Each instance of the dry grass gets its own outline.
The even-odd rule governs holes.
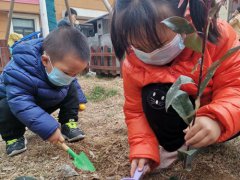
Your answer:
[[[97,169],[97,173],[92,173],[80,172],[80,175],[69,179],[84,180],[98,179],[109,180],[118,180],[128,175],[129,170],[128,153],[127,132],[124,120],[124,116],[122,111],[123,101],[122,81],[120,78],[110,79],[99,79],[92,77],[81,77],[79,81],[86,94],[90,94],[94,87],[98,86],[103,87],[107,90],[115,90],[118,92],[112,96],[97,102],[90,101],[87,105],[87,109],[79,114],[80,125],[87,135],[87,136],[82,142],[67,144],[77,152],[84,151],[90,157]],[[41,140],[35,135],[28,131],[26,135],[28,142],[28,150],[24,153],[16,157],[8,158],[5,154],[5,146],[3,142],[0,142],[0,180],[14,179],[16,177],[25,175],[32,176],[38,179],[55,180],[59,180],[64,179],[58,170],[63,164],[67,164],[71,165],[71,160],[67,154],[57,147]],[[239,154],[240,150],[240,144],[238,139],[224,144],[215,146],[207,149],[198,155],[194,163],[192,172],[187,172],[183,170],[180,162],[174,165],[171,169],[159,172],[155,172],[144,179],[149,179],[164,180],[174,176],[178,179],[203,180],[207,179],[212,180],[232,180],[240,178],[240,168],[239,166],[240,158]]]

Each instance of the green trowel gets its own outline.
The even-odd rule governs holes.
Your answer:
[[[95,172],[96,170],[94,166],[90,160],[89,159],[84,152],[82,152],[78,155],[69,147],[64,143],[59,142],[58,144],[60,145],[62,149],[66,151],[74,160],[73,163],[76,168],[86,171]]]

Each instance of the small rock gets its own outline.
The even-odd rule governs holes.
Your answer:
[[[50,159],[55,160],[59,159],[59,156],[55,156],[57,157],[53,157]]]
[[[82,177],[82,178],[86,179],[84,178],[88,178],[88,176],[83,174]]]
[[[24,156],[23,159],[24,162],[28,161],[28,157],[26,156]]]
[[[40,176],[39,180],[40,179],[41,180],[45,180],[43,176]]]
[[[91,77],[95,77],[96,75],[96,73],[91,71],[90,71],[85,75]]]
[[[94,160],[96,156],[95,155],[92,151],[89,151],[90,155]]]
[[[92,180],[99,180],[100,178],[98,174],[93,174],[92,176]]]
[[[5,171],[10,171],[15,169],[15,167],[11,166],[7,167],[3,167],[2,170]]]
[[[118,175],[114,176],[110,176],[105,179],[108,180],[113,180],[118,179],[122,179],[122,177]]]
[[[20,176],[22,177],[18,177],[13,180],[38,180],[34,178],[35,177],[25,176]]]
[[[79,176],[79,174],[70,166],[65,164],[61,166],[57,171],[60,171],[63,177],[68,177]]]
[[[115,177],[113,176],[109,177],[106,177],[106,180],[115,180]]]

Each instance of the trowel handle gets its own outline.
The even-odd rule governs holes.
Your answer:
[[[58,143],[61,148],[66,151],[68,151],[70,149],[66,144],[59,141]]]

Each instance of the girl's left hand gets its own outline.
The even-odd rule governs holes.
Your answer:
[[[200,117],[198,117],[196,118],[194,126],[191,125],[191,127],[184,130],[184,133],[186,133],[185,137],[186,145],[197,148],[204,147],[212,144],[216,142],[221,134],[221,129],[220,124],[216,121],[204,116]]]
[[[130,173],[132,178],[134,176],[134,172],[138,169],[138,171],[145,171],[143,172],[144,174],[144,175],[150,172],[151,168],[150,170],[150,164],[154,163],[152,161],[152,160],[145,158],[136,158],[132,160],[131,164],[131,168]],[[145,165],[145,169],[144,167]]]

